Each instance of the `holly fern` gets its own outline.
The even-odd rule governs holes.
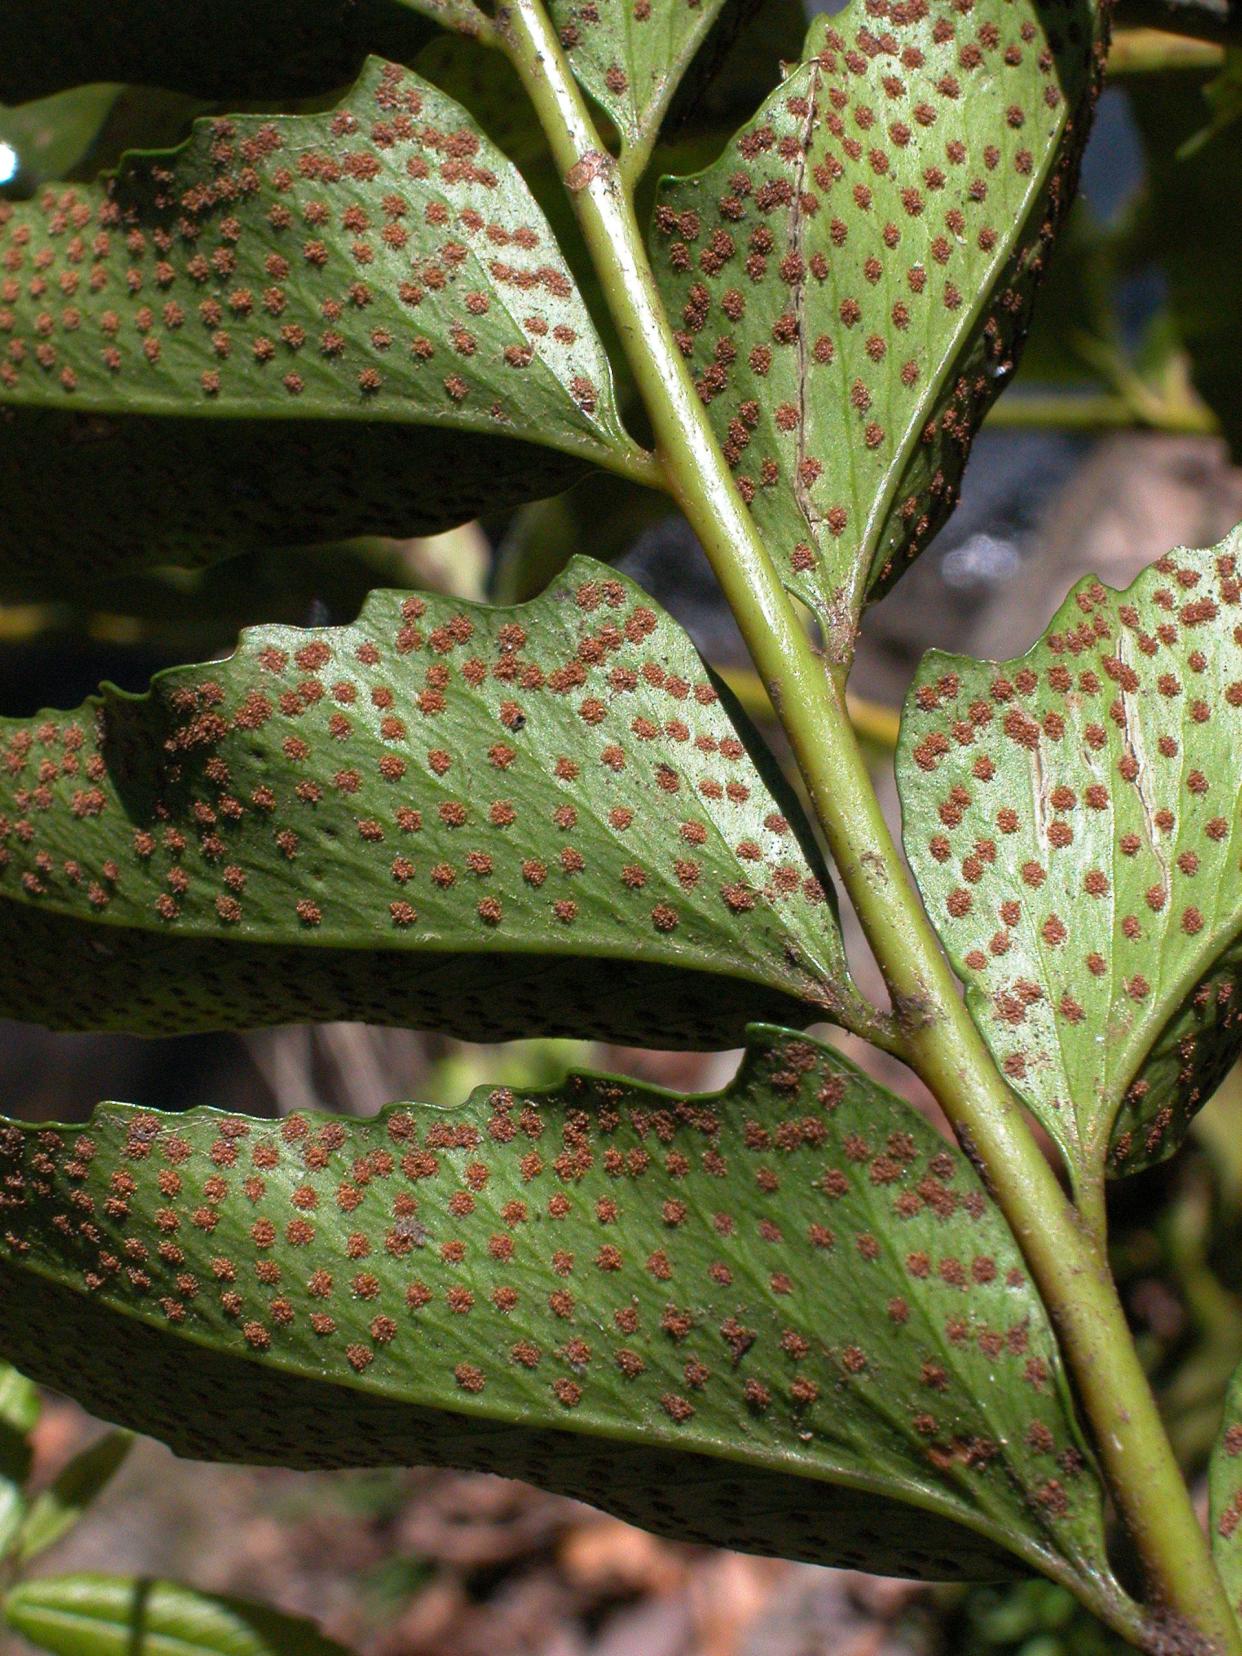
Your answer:
[[[1088,580],[1024,658],[1004,664],[930,655],[910,692],[898,754],[906,860],[889,837],[845,709],[844,689],[864,608],[898,578],[951,511],[973,433],[1014,367],[1032,299],[1072,196],[1108,37],[1095,0],[860,0],[816,22],[756,112],[756,66],[790,8],[712,0],[250,0],[213,7],[8,0],[0,94],[11,103],[115,79],[283,112],[203,116],[180,148],[127,152],[110,173],[0,204],[1,583],[9,594],[62,596],[73,582],[255,551],[361,534],[428,534],[600,473],[671,497],[699,537],[782,722],[803,785],[795,791],[675,622],[629,580],[579,554],[530,602],[506,609],[401,590],[374,591],[351,626],[246,630],[229,658],[0,726],[0,1012],[58,1027],[159,1033],[334,1017],[416,1025],[479,1040],[546,1033],[747,1052],[723,1093],[684,1097],[619,1077],[578,1073],[544,1093],[482,1088],[455,1110],[400,1102],[370,1121],[292,1114],[281,1123],[102,1103],[88,1125],[0,1129],[0,1350],[27,1374],[190,1456],[327,1467],[422,1460],[522,1475],[674,1536],[935,1580],[1043,1572],[1144,1652],[1240,1653],[1237,1426],[1225,1422],[1206,1541],[1153,1404],[1104,1259],[1106,1184],[1171,1153],[1240,1047],[1242,539],[1166,555],[1121,594]],[[135,1624],[203,1650],[311,1649],[310,1636],[158,1587],[82,1580],[11,1586],[8,1620],[50,1651],[129,1651]],[[829,1023],[895,1054],[935,1093],[957,1144],[804,1028]],[[835,888],[854,906],[890,993],[876,1009],[850,981]],[[75,1498],[53,1495],[23,1516],[14,1472],[10,1555],[31,1549]],[[1143,1566],[1118,1581],[1110,1517]]]

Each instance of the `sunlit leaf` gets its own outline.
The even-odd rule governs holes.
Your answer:
[[[369,1122],[294,1115],[277,1124],[198,1110],[173,1116],[104,1104],[85,1128],[8,1127],[0,1134],[5,1230],[0,1246],[0,1346],[45,1380],[69,1388],[95,1411],[162,1437],[183,1455],[319,1466],[435,1461],[528,1478],[683,1538],[914,1576],[997,1576],[1022,1563],[1079,1583],[1099,1601],[1114,1595],[1103,1550],[1100,1485],[1077,1429],[1054,1337],[1008,1230],[965,1159],[911,1109],[818,1043],[758,1028],[739,1076],[722,1094],[685,1097],[614,1078],[580,1075],[543,1094],[481,1088],[458,1110],[398,1104]]]
[[[923,661],[904,716],[899,761],[906,849],[933,920],[968,991],[968,1005],[1007,1077],[1082,1174],[1131,1171],[1168,1155],[1241,1048],[1242,823],[1238,755],[1242,748],[1242,533],[1207,551],[1174,550],[1118,594],[1092,578],[1080,583],[1029,654],[1001,665],[933,652]]]
[[[0,1010],[63,1027],[114,1027],[153,1032],[345,1017],[421,1024],[479,1040],[564,1031],[658,1044],[730,1044],[758,1008],[797,1017],[843,1016],[848,992],[830,885],[796,800],[726,692],[719,692],[683,632],[631,583],[582,558],[538,601],[512,610],[397,592],[373,593],[355,625],[336,629],[255,628],[227,661],[161,674],[145,698],[110,690],[77,712],[0,722],[0,896],[7,932],[0,968]]]
[[[654,258],[670,314],[737,481],[789,584],[826,623],[835,653],[848,655],[862,602],[887,586],[931,537],[952,507],[973,433],[1015,363],[1031,300],[1073,180],[1096,83],[1098,51],[1093,7],[1076,0],[1054,6],[1019,0],[999,17],[945,5],[891,8],[881,25],[862,3],[813,23],[800,66],[708,171],[664,184],[653,225]]]
[[[360,531],[423,533],[561,486],[589,463],[627,468],[638,453],[618,422],[607,359],[546,222],[516,170],[451,99],[409,73],[374,60],[339,108],[322,114],[201,121],[181,150],[131,155],[108,183],[48,189],[33,203],[0,203],[0,245],[7,274],[0,286],[0,461],[28,487],[8,490],[0,533],[0,573],[74,580],[132,562],[204,561],[238,548],[325,540]]]

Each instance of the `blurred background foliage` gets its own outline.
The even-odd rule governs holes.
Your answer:
[[[979,439],[959,510],[930,553],[872,614],[857,673],[856,719],[884,775],[904,683],[925,645],[1007,655],[1034,639],[1072,580],[1090,569],[1119,586],[1172,543],[1209,544],[1242,515],[1242,49],[1129,28],[1118,37],[1075,212],[1052,264],[1020,373]],[[270,1599],[377,1656],[959,1656],[1092,1656],[1121,1648],[1053,1585],[931,1589],[663,1543],[572,1503],[494,1479],[422,1470],[324,1476],[169,1464],[158,1445],[139,1443],[84,1522],[50,1545],[31,1572],[104,1569],[185,1576],[209,1590]],[[350,619],[374,585],[416,586],[511,604],[535,595],[577,550],[619,563],[677,615],[762,721],[766,704],[692,536],[664,499],[616,478],[592,479],[554,499],[426,541],[361,540],[294,553],[278,548],[195,574],[171,569],[82,589],[54,605],[0,591],[0,713],[75,704],[105,677],[137,690],[158,667],[228,652],[240,627],[271,620],[318,625]],[[364,1113],[397,1096],[452,1104],[481,1082],[540,1085],[585,1062],[692,1089],[723,1084],[733,1057],[640,1052],[545,1040],[487,1049],[408,1032],[343,1025],[147,1042],[0,1026],[0,1087],[23,1116],[80,1120],[99,1096],[176,1109],[206,1103],[267,1116],[314,1106]],[[1112,1248],[1127,1307],[1190,1477],[1199,1489],[1226,1382],[1242,1352],[1242,1079],[1235,1074],[1199,1118],[1185,1153],[1114,1190]],[[52,180],[92,177],[129,149],[169,145],[210,105],[146,88],[97,85],[0,113],[0,195],[28,196]],[[705,165],[796,53],[804,22],[801,0],[771,0],[740,33],[719,36],[682,92],[651,174]],[[459,98],[524,167],[578,266],[575,232],[520,99],[447,35],[416,66]],[[102,1432],[72,1405],[51,1398],[33,1430],[35,1489]],[[884,1056],[850,1050],[931,1113],[930,1100]]]

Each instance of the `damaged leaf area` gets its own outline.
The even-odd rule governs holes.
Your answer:
[[[846,1016],[850,1002],[831,886],[796,800],[725,691],[718,689],[684,633],[634,585],[581,558],[537,601],[508,610],[392,591],[372,593],[355,625],[332,629],[254,628],[227,661],[162,673],[142,698],[111,689],[78,711],[0,722],[0,900],[9,940],[0,969],[2,1012],[68,1028],[127,1028],[149,1033],[330,1018],[412,1023],[479,1041],[553,1032],[665,1045],[732,1045],[757,1007],[799,1018]]]
[[[595,0],[552,0],[549,9],[567,58],[578,81],[614,123],[624,151],[651,142],[683,74],[724,7],[724,0]]]
[[[369,1122],[294,1115],[277,1124],[198,1110],[171,1116],[105,1103],[85,1128],[7,1126],[1,1133],[0,1349],[41,1381],[66,1385],[93,1410],[165,1439],[182,1455],[309,1466],[439,1461],[529,1478],[681,1538],[917,1577],[996,1577],[1021,1563],[1114,1595],[1103,1555],[1100,1486],[1075,1424],[1054,1337],[1009,1231],[966,1161],[915,1112],[823,1046],[775,1028],[757,1028],[737,1079],[721,1094],[683,1097],[615,1078],[579,1075],[542,1094],[480,1089],[459,1110],[397,1104]]]
[[[943,2],[884,0],[815,21],[800,65],[712,167],[692,177],[664,181],[652,228],[653,258],[673,326],[738,484],[787,584],[825,623],[835,655],[849,657],[860,609],[892,582],[933,536],[953,506],[973,433],[1015,365],[1035,288],[1069,198],[1100,72],[1099,28],[1093,7],[1076,0],[1018,0],[994,16]]]
[[[1090,578],[1078,586],[1028,655],[999,665],[934,652],[924,659],[904,715],[898,759],[906,850],[932,918],[967,989],[970,1009],[1006,1077],[1065,1152],[1075,1175],[1131,1172],[1169,1155],[1241,1049],[1242,882],[1238,755],[1242,748],[1242,532],[1236,531],[1215,549],[1172,551],[1119,594]]]
[[[117,174],[93,186],[50,186],[32,203],[0,203],[0,460],[52,469],[77,521],[90,516],[91,573],[183,552],[200,562],[244,544],[316,542],[363,528],[426,532],[498,504],[492,486],[499,468],[502,495],[550,493],[590,463],[630,470],[642,458],[619,424],[606,355],[551,232],[520,174],[455,102],[406,70],[373,59],[341,106],[324,114],[203,120],[179,151],[129,155]],[[80,535],[29,491],[9,501],[0,535],[0,572],[67,579],[66,547],[81,578]],[[324,457],[347,486],[335,506],[319,474]],[[517,439],[549,446],[553,456],[497,453]],[[393,432],[371,444],[368,432],[393,425],[430,427],[432,435]],[[151,427],[173,416],[177,426],[147,450]],[[262,452],[242,473],[231,468],[242,449]]]

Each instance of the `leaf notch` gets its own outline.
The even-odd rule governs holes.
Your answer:
[[[966,984],[968,1004],[1001,1069],[1066,1154],[1076,1176],[1132,1172],[1169,1155],[1242,1047],[1242,879],[1237,754],[1242,748],[1242,530],[1212,549],[1171,551],[1118,594],[1091,577],[1078,585],[1028,655],[1000,664],[931,652],[921,666],[904,713],[898,760],[907,856],[954,965]]]

